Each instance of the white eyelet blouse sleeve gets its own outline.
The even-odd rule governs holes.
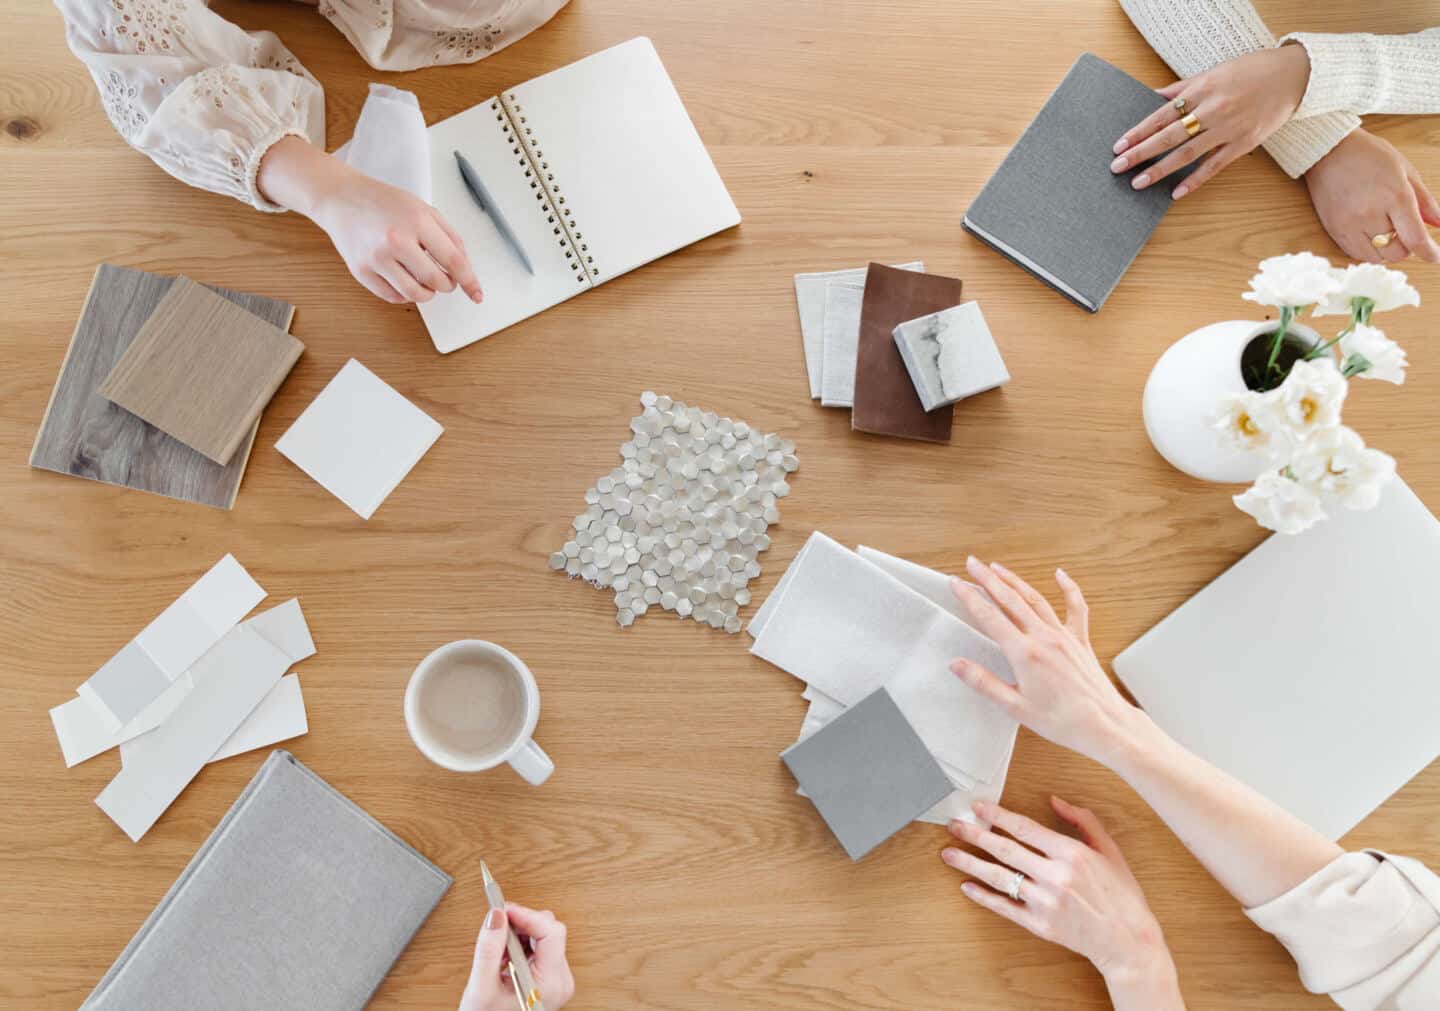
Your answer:
[[[1246,53],[1276,46],[1277,42],[1249,0],[1120,0],[1121,6],[1149,44],[1180,78],[1188,78]],[[1302,175],[1361,123],[1358,115],[1347,111],[1328,111],[1320,114],[1294,118],[1279,128],[1263,145],[1280,167],[1294,179]]]
[[[1432,1011],[1440,1006],[1440,877],[1415,860],[1372,850],[1344,854],[1291,890],[1266,903],[1245,911],[1251,920],[1280,940],[1297,962],[1303,984],[1313,993],[1326,994],[1346,1011]]]
[[[290,134],[324,145],[323,89],[271,32],[246,32],[212,12],[202,0],[55,0],[65,19],[68,45],[90,70],[109,118],[126,141],[176,178],[197,187],[235,197],[265,211],[281,211],[257,193],[255,181],[261,158],[273,143]]]
[[[109,118],[126,141],[175,177],[193,186],[234,197],[265,211],[282,211],[257,192],[256,179],[262,157],[275,142],[291,134],[325,146],[323,88],[271,31],[245,31],[211,11],[206,0],[54,0],[65,20],[68,45],[91,72]],[[437,64],[472,62],[515,41],[549,19],[566,0],[319,0],[319,9],[377,70],[405,70]]]

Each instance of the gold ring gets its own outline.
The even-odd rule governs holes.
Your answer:
[[[1194,137],[1204,129],[1194,112],[1184,115],[1180,122],[1185,129],[1189,137]]]
[[[1382,233],[1373,236],[1370,241],[1373,248],[1378,249],[1386,248],[1395,237],[1397,233],[1393,231]]]
[[[1186,114],[1187,106],[1187,100],[1182,96],[1174,99],[1172,103],[1173,107],[1180,116],[1184,116]]]

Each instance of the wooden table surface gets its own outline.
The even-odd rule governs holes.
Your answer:
[[[353,282],[321,232],[297,216],[271,216],[179,184],[125,145],[108,123],[88,74],[66,51],[60,17],[45,0],[15,0],[0,10],[0,180],[0,355],[0,637],[6,644],[0,842],[0,1000],[5,1008],[68,1008],[80,1003],[264,759],[255,752],[206,768],[141,843],[133,845],[91,801],[119,766],[113,753],[66,771],[46,713],[217,558],[231,551],[278,600],[299,594],[320,650],[300,667],[312,729],[288,745],[308,765],[455,876],[456,884],[380,988],[376,1008],[439,1008],[456,1004],[484,908],[478,863],[483,854],[516,901],[552,908],[570,923],[579,1008],[1095,1008],[1108,1006],[1098,975],[1082,960],[970,905],[938,858],[943,829],[914,825],[857,865],[847,860],[777,759],[803,719],[799,683],[746,653],[747,642],[657,612],[621,631],[609,596],[546,569],[590,480],[613,466],[640,391],[652,388],[796,439],[802,464],[755,593],[762,600],[812,529],[952,570],[972,551],[1041,581],[1062,562],[1090,594],[1098,652],[1107,660],[1263,538],[1222,489],[1183,478],[1149,448],[1138,409],[1146,371],[1170,341],[1206,322],[1254,315],[1238,295],[1262,256],[1305,249],[1340,257],[1312,215],[1305,191],[1260,154],[1234,167],[1171,214],[1100,315],[1087,315],[960,231],[962,212],[1078,53],[1089,49],[1158,87],[1172,78],[1111,0],[1014,3],[578,0],[548,26],[480,65],[377,75],[313,12],[282,2],[216,4],[248,29],[273,28],[326,86],[331,147],[346,139],[373,78],[415,89],[431,122],[499,89],[640,33],[652,36],[745,219],[743,224],[451,356],[436,355],[413,308],[382,306]],[[27,455],[96,263],[106,260],[291,300],[307,351],[269,408],[235,510],[221,511],[27,469]],[[958,407],[952,446],[852,435],[847,412],[822,409],[808,399],[791,274],[916,257],[981,300],[1014,378],[1009,387]],[[1010,807],[1046,818],[1049,792],[1095,807],[1125,849],[1167,933],[1192,1009],[1314,1008],[1282,947],[1260,932],[1117,777],[1022,730],[1005,796]],[[529,661],[545,695],[538,735],[559,771],[538,791],[508,772],[456,775],[425,762],[405,734],[400,701],[413,665],[437,644],[472,635],[501,642]],[[367,524],[274,452],[274,441],[352,354],[445,424],[446,434]],[[1422,498],[1440,506],[1434,406],[1440,398],[1440,270],[1413,268],[1427,305],[1385,319],[1414,357],[1408,384],[1356,383],[1346,420],[1391,454]],[[1429,769],[1347,838],[1440,863],[1440,768]],[[1261,6],[1275,29],[1410,31],[1425,26],[1429,0],[1375,6],[1293,0]],[[1377,118],[1370,124],[1440,183],[1440,119]]]

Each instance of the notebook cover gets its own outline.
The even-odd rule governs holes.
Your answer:
[[[868,268],[861,319],[852,419],[853,430],[945,443],[950,441],[954,405],[946,405],[927,413],[911,380],[906,366],[892,335],[897,324],[960,304],[962,284],[958,279],[889,267],[872,262]]]
[[[1410,488],[1397,478],[1385,489],[1378,507],[1365,513],[1335,507],[1329,520],[1297,536],[1273,535],[1115,658],[1115,672],[1159,726],[1189,749],[1276,802],[1332,840],[1341,837],[1440,755],[1440,677],[1440,583],[1440,524]]]
[[[233,506],[259,424],[254,425],[227,466],[220,465],[98,395],[100,385],[173,283],[174,278],[104,263],[97,268],[29,458],[32,467],[226,509]],[[295,307],[284,302],[212,287],[217,293],[281,329],[289,329]]]
[[[254,1008],[329,1011],[363,1008],[402,951],[448,889],[452,879],[282,749],[274,751],[84,1003],[81,1011],[163,1008],[204,1008],[208,1011],[249,1011]]]
[[[1143,191],[1130,188],[1135,169],[1117,175],[1110,171],[1115,140],[1166,101],[1154,90],[1090,53],[1082,54],[968,209],[962,223],[966,229],[1086,309],[1098,312],[1173,202],[1169,193],[1189,171],[1182,171]]]

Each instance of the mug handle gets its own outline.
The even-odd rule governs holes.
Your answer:
[[[507,760],[512,768],[531,785],[538,786],[544,783],[554,771],[555,767],[553,762],[545,752],[531,739],[527,739],[522,748]]]

